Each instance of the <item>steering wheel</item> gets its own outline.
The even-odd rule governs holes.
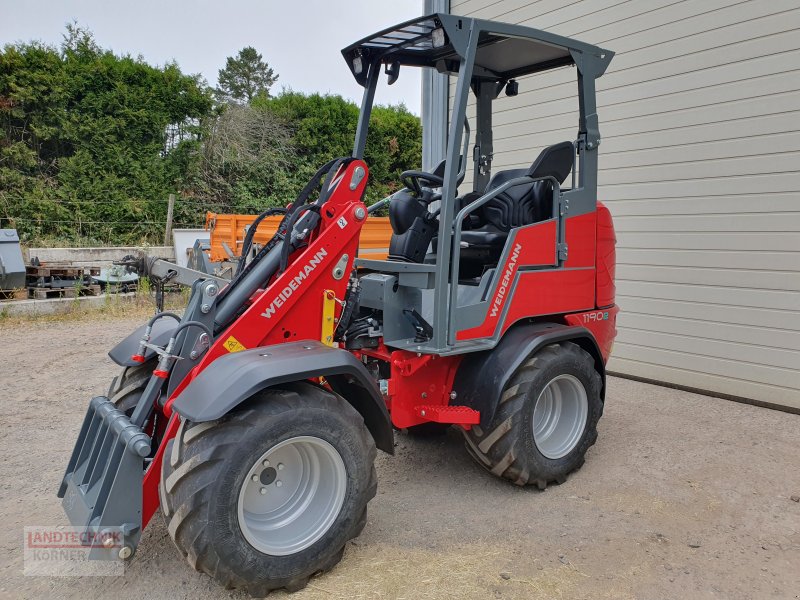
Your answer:
[[[444,181],[443,177],[435,174],[421,171],[411,170],[402,172],[400,178],[403,185],[413,191],[417,197],[423,197],[422,184],[429,184],[425,187],[438,188],[444,186]]]

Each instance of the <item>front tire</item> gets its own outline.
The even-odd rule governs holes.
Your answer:
[[[492,422],[485,431],[478,425],[464,432],[468,451],[480,465],[494,474],[521,486],[532,484],[543,490],[550,482],[563,483],[569,474],[582,466],[587,451],[597,440],[597,424],[602,414],[603,404],[601,394],[602,380],[595,368],[593,358],[576,344],[565,342],[547,346],[521,364],[505,386]]]
[[[150,359],[145,363],[123,368],[119,375],[114,378],[107,395],[116,408],[124,412],[130,416],[133,411],[152,376],[152,372],[157,366],[157,359]]]
[[[359,535],[366,522],[366,505],[376,492],[375,445],[358,412],[344,400],[326,390],[307,383],[295,383],[280,390],[270,389],[249,401],[246,406],[210,423],[183,422],[177,435],[166,448],[161,481],[161,502],[170,534],[179,550],[195,569],[207,573],[226,588],[242,588],[254,596],[263,596],[272,589],[300,590],[315,573],[331,569],[341,558],[347,541]]]

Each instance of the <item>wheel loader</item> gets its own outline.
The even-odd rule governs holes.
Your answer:
[[[184,313],[159,312],[110,351],[110,356],[122,369],[105,395],[92,398],[58,493],[72,525],[86,527],[87,539],[123,540],[90,548],[91,559],[131,560],[144,529],[160,508],[174,543],[191,566],[226,586],[261,596],[274,589],[296,590],[341,560],[344,548],[367,524],[367,503],[376,495],[375,449],[393,454],[395,429],[458,428],[468,451],[483,469],[516,485],[544,489],[579,468],[596,437],[605,398],[605,368],[615,336],[615,238],[610,212],[597,198],[599,131],[594,84],[611,62],[613,52],[535,28],[434,13],[391,27],[348,46],[341,53],[364,94],[352,154],[327,161],[283,212],[277,233],[254,254],[251,234],[245,238],[241,261],[231,282],[197,274]],[[432,67],[455,80],[443,161],[430,171],[404,171],[401,190],[368,208],[363,199],[370,178],[363,158],[376,86],[384,76],[393,84],[404,67]],[[493,171],[492,115],[499,95],[515,96],[525,81],[534,100],[537,73],[562,68],[577,85],[577,136],[545,147],[519,168]],[[387,207],[393,231],[387,260],[357,259],[360,232],[371,211]]]

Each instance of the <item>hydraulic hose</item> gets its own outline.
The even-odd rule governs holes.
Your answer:
[[[205,324],[199,321],[193,321],[195,320],[182,323],[176,328],[172,335],[173,338],[177,338],[177,336],[182,330],[193,326],[201,329],[209,335],[209,340],[213,339],[213,335],[209,327]]]
[[[304,211],[311,210],[319,210],[326,203],[332,192],[331,185],[333,179],[342,167],[351,163],[354,160],[351,156],[335,159],[326,164],[327,174],[322,185],[322,189],[318,198],[314,204],[305,204],[294,209],[287,225],[287,232],[291,232],[294,226]],[[288,239],[289,243],[285,243],[281,250],[281,259],[279,268],[279,272],[283,272],[287,268],[289,255],[292,250],[291,235]]]
[[[250,226],[244,240],[239,262],[235,274],[236,277],[241,273],[245,266],[246,258],[250,251],[255,234],[259,225],[266,217],[278,214],[287,214],[287,208],[270,208],[259,215]]]
[[[169,317],[174,319],[180,323],[181,317],[174,313],[170,312],[160,312],[155,315],[148,321],[147,326],[150,327],[158,320],[165,317]]]
[[[291,238],[284,240],[285,242],[281,249],[281,256],[279,266],[279,272],[281,273],[286,270],[290,253],[292,249],[292,241]],[[286,228],[290,233],[302,214],[310,210],[319,210],[319,207],[307,204],[302,206],[292,214]]]
[[[346,159],[338,158],[329,161],[317,170],[315,174],[309,181],[286,212],[274,236],[246,266],[240,260],[241,270],[237,267],[237,272],[230,283],[220,293],[219,301],[228,296],[253,269],[269,252],[274,246],[281,241],[289,230],[286,226],[287,222],[295,212],[305,205],[312,192],[319,187],[323,175],[332,170],[333,166]],[[320,197],[325,193],[324,189]]]
[[[353,158],[335,158],[319,168],[315,174],[303,189],[282,220],[275,235],[220,293],[217,305],[217,313],[215,321],[215,330],[220,329],[231,321],[257,289],[265,284],[280,266],[284,248],[276,248],[282,242],[288,247],[292,232],[291,223],[296,223],[301,213],[323,204],[331,193],[330,184],[340,165],[349,163]],[[324,174],[328,176],[316,202],[308,203],[309,197],[320,185]]]

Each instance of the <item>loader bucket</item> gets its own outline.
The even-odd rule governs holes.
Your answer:
[[[151,439],[106,397],[94,397],[90,403],[57,496],[63,499],[62,505],[73,526],[86,528],[86,539],[108,539],[113,536],[114,544],[92,546],[89,555],[90,559],[116,560],[129,558],[136,549],[142,529],[142,488],[144,460],[151,452]]]

